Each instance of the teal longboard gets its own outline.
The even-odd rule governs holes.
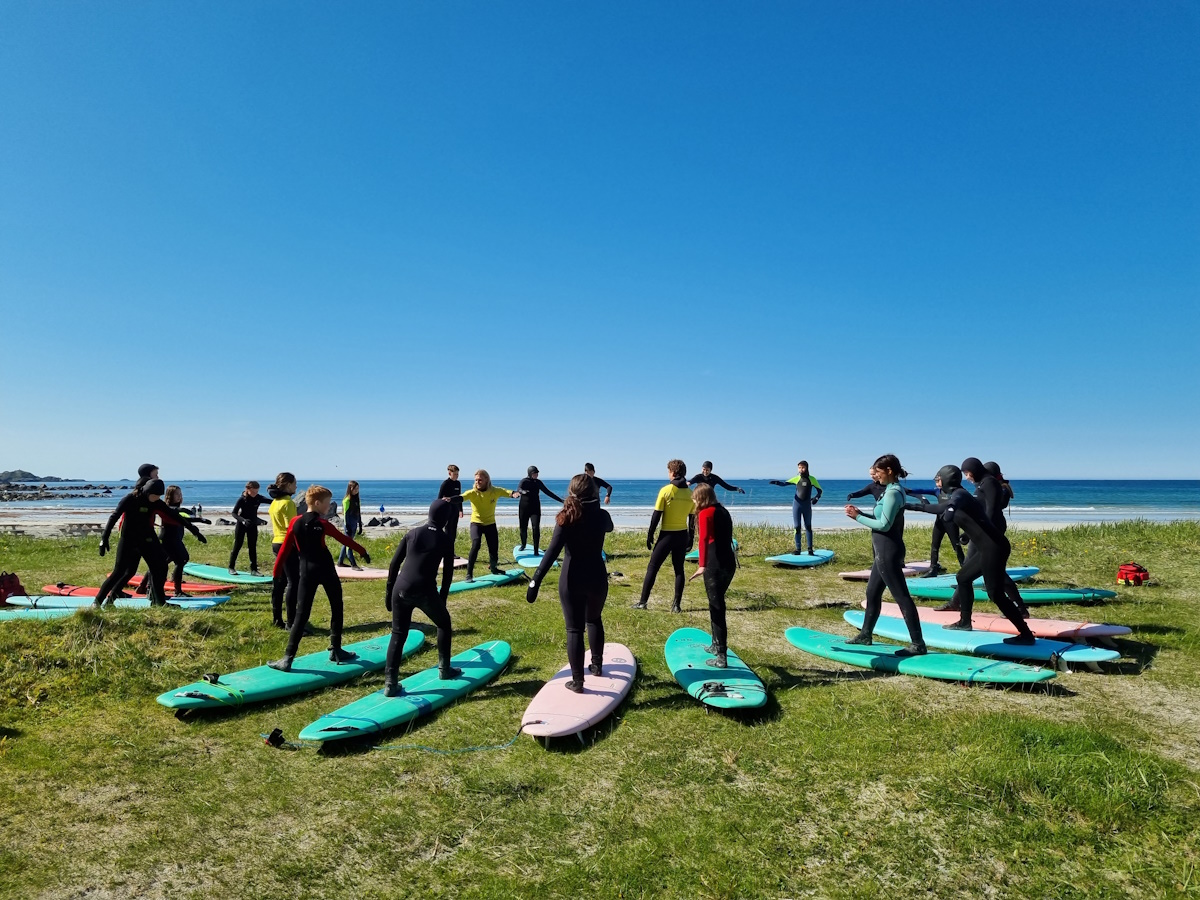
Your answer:
[[[304,693],[344,682],[370,672],[381,670],[385,663],[390,634],[383,635],[343,647],[357,655],[357,659],[341,664],[330,662],[328,649],[296,657],[290,672],[281,672],[264,665],[219,676],[216,683],[199,681],[160,695],[156,701],[166,707],[179,710],[240,706]],[[423,646],[425,638],[420,630],[410,629],[403,648],[403,655],[408,656]]]
[[[1054,588],[1026,588],[1018,590],[1022,600],[1029,605],[1056,603],[1088,603],[1097,602],[1116,597],[1116,592],[1107,590],[1087,588],[1076,589]],[[907,583],[911,597],[919,599],[948,601],[953,598],[955,588],[953,584],[937,583],[935,579],[908,579]],[[976,586],[974,590],[974,598],[979,601],[985,601],[989,599],[985,588]]]
[[[0,622],[18,620],[44,620],[65,617],[73,614],[78,610],[71,608],[39,608],[17,607],[4,608],[0,606]]]
[[[705,651],[705,647],[711,644],[712,638],[707,632],[694,628],[681,628],[671,634],[665,644],[664,651],[667,666],[681,686],[693,697],[710,706],[723,709],[756,708],[765,704],[767,696],[764,684],[732,650],[727,650],[727,669],[710,668],[705,662],[714,655]]]
[[[687,553],[684,560],[698,562],[699,558],[699,549],[695,548]],[[738,548],[738,543],[735,538],[732,542],[733,549],[736,551]]]
[[[474,690],[491,680],[506,666],[511,657],[511,647],[507,642],[497,640],[480,644],[451,658],[451,664],[463,671],[459,678],[440,680],[438,667],[434,666],[402,680],[403,694],[391,698],[385,697],[381,689],[321,717],[301,731],[299,740],[324,742],[373,735],[429,713]]]
[[[938,624],[922,622],[922,633],[928,646],[957,653],[1017,660],[1031,660],[1043,662],[1090,665],[1120,658],[1118,651],[1050,639],[1037,639],[1033,645],[1015,645],[1004,642],[1005,635],[993,632],[949,630]],[[910,638],[907,627],[902,619],[881,615],[874,629],[874,635],[892,640],[908,642]],[[844,613],[844,620],[855,628],[861,629],[866,615],[861,611],[848,611]]]
[[[184,567],[184,574],[202,580],[226,584],[251,585],[260,585],[271,584],[274,579],[271,575],[255,575],[239,572],[234,575],[230,575],[227,568],[212,565],[193,563],[187,563]]]
[[[918,656],[898,656],[899,647],[847,645],[847,638],[793,626],[785,631],[785,638],[796,648],[823,658],[862,668],[950,681],[1008,684],[1043,682],[1055,677],[1055,671],[1004,661],[998,661],[946,653],[934,653]]]
[[[518,545],[513,548],[513,553],[514,561],[519,565],[525,568],[537,568],[541,563],[544,557],[544,552],[534,553],[532,545]],[[555,566],[559,565],[556,561]]]
[[[952,588],[956,585],[956,577],[953,573],[931,577],[910,579],[910,584],[914,581],[919,583],[937,587],[943,587],[948,586]],[[1007,567],[1006,572],[1014,582],[1028,581],[1041,571],[1038,567],[1023,566],[1025,567]],[[977,586],[983,586],[984,582],[982,576],[975,578],[973,584]]]
[[[75,610],[93,607],[94,598],[78,596],[44,595],[22,597],[9,597],[8,601],[11,605],[48,610],[57,609]],[[209,609],[229,601],[228,597],[207,597],[167,598],[167,605],[189,611],[199,611]],[[119,609],[151,609],[151,604],[149,598],[139,597],[115,599],[114,606]]]
[[[835,556],[834,550],[816,549],[812,553],[792,554],[783,554],[766,558],[766,561],[778,566],[799,567],[805,568],[817,566],[830,562]]]
[[[518,581],[525,576],[524,569],[512,569],[498,575],[490,573],[480,576],[476,576],[473,581],[454,581],[449,588],[449,593],[456,593],[464,591],[507,585]]]

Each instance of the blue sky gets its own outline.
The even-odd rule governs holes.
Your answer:
[[[613,477],[659,476],[666,458],[713,459],[728,478],[788,475],[802,456],[831,476],[858,476],[879,452],[896,452],[915,473],[973,454],[1000,460],[1010,477],[1195,477],[1200,267],[1200,6],[1187,3],[593,3],[1,3],[0,8],[0,300],[5,336],[0,467],[95,478],[128,476],[147,458],[177,478],[233,477],[280,468],[371,477],[438,477],[446,460],[513,473],[534,461],[546,476],[570,475],[588,458]]]

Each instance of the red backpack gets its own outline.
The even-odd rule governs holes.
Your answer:
[[[27,596],[27,592],[21,584],[19,577],[16,574],[7,572],[0,572],[0,606],[6,602],[7,597],[14,596]]]
[[[1131,563],[1119,565],[1116,581],[1117,585],[1132,586],[1141,586],[1149,581],[1149,573],[1146,568],[1136,563]]]

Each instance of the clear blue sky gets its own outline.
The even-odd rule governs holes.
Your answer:
[[[858,476],[878,453],[895,451],[916,475],[971,454],[1000,460],[1011,477],[1193,477],[1200,434],[1200,6],[1194,3],[199,3],[126,2],[114,4],[0,2],[0,312],[3,318],[0,467],[95,478],[129,476],[147,459],[175,478],[233,477],[280,469],[361,477],[439,477],[446,460],[512,474],[535,462],[547,476],[571,475],[588,458],[611,477],[660,476],[666,458],[713,459],[726,477],[788,476],[801,456],[826,476]]]

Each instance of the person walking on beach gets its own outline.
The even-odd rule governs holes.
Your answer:
[[[494,574],[502,574],[498,566],[498,533],[495,516],[496,506],[499,499],[506,498],[516,499],[521,495],[517,492],[501,487],[493,486],[489,474],[486,470],[480,469],[475,472],[473,488],[462,494],[462,501],[471,503],[470,532],[471,542],[468,560],[466,581],[473,581],[474,566],[480,550],[481,540],[486,539],[489,556],[489,571]]]
[[[726,594],[736,572],[737,558],[734,548],[732,519],[727,509],[717,501],[715,490],[709,484],[701,484],[693,490],[693,500],[697,511],[698,537],[698,568],[688,581],[702,576],[708,600],[712,641],[705,651],[714,655],[706,661],[706,665],[715,668],[727,668],[727,645]]]
[[[360,497],[360,490],[358,482],[352,480],[348,482],[342,508],[346,534],[352,538],[363,534],[363,528]],[[343,545],[338,558],[337,565],[344,566],[348,560],[350,567],[357,571],[361,571],[361,567],[357,563],[352,552],[348,546]]]
[[[447,468],[447,478],[440,484],[437,499],[448,499],[451,504],[451,512],[446,522],[446,532],[450,536],[452,544],[456,541],[459,520],[463,515],[463,502],[461,498],[462,491],[459,476],[460,471],[458,465],[450,464]]]
[[[604,505],[609,505],[613,490],[612,485],[596,475],[595,468],[592,463],[588,462],[584,464],[584,473],[592,477],[598,489],[604,489],[606,493],[604,500]]]
[[[675,577],[672,612],[680,613],[682,598],[686,581],[684,567],[685,557],[694,544],[695,526],[695,506],[686,481],[686,465],[682,460],[672,459],[667,464],[668,484],[661,489],[657,497],[646,540],[647,548],[651,553],[638,602],[634,604],[633,609],[647,609],[649,596],[659,571],[668,556],[672,559]],[[661,520],[662,530],[655,542],[655,532]]]
[[[846,643],[871,646],[873,639],[873,631],[881,611],[884,588],[889,590],[899,605],[910,636],[911,644],[897,655],[919,655],[927,653],[918,612],[908,590],[903,571],[906,550],[903,538],[905,503],[905,492],[898,480],[908,476],[895,455],[887,454],[878,458],[872,468],[876,481],[883,489],[871,513],[865,512],[852,504],[846,504],[845,515],[872,530],[873,562],[866,589],[866,608],[863,625],[858,635]]]
[[[233,546],[229,559],[228,570],[231,575],[237,575],[237,559],[244,541],[247,545],[251,572],[254,576],[260,575],[257,563],[257,542],[259,522],[258,518],[260,505],[271,504],[270,498],[260,495],[260,485],[258,481],[252,480],[246,483],[244,491],[233,506],[232,513],[235,520],[235,526]]]
[[[701,473],[694,476],[688,482],[688,486],[694,486],[699,484],[703,484],[712,487],[719,486],[731,492],[745,494],[745,490],[739,487],[731,485],[726,482],[721,478],[713,473],[713,462],[705,460],[702,465]]]
[[[341,532],[324,517],[328,514],[333,492],[320,485],[312,485],[305,492],[307,512],[290,522],[275,563],[276,575],[286,569],[289,559],[294,556],[299,573],[299,583],[294,617],[290,624],[287,646],[283,657],[267,664],[272,668],[282,671],[290,671],[310,617],[317,588],[324,587],[331,610],[330,638],[330,660],[336,664],[356,659],[356,654],[342,649],[343,607],[342,587],[336,572],[333,558],[325,543],[325,537],[331,537],[343,545],[353,547],[369,565],[370,557],[366,549]]]
[[[565,555],[558,583],[558,592],[564,618],[567,640],[567,655],[573,678],[564,685],[573,692],[582,693],[584,689],[584,630],[591,653],[591,662],[587,669],[594,675],[601,676],[605,638],[602,614],[608,592],[608,578],[603,549],[606,535],[614,530],[611,517],[600,505],[597,485],[592,477],[584,473],[573,477],[546,551],[528,587],[526,600],[535,602],[541,584],[561,553]]]
[[[809,463],[802,459],[797,465],[797,475],[785,481],[771,480],[769,484],[784,487],[794,487],[795,491],[792,506],[795,535],[795,555],[803,554],[801,533],[803,528],[807,538],[808,555],[813,554],[812,506],[819,502],[823,492],[819,481],[809,473]]]
[[[279,555],[285,541],[288,527],[297,516],[297,508],[293,499],[297,486],[295,476],[289,472],[280,472],[267,491],[272,500],[269,509],[269,518],[272,529],[272,550],[275,557],[272,586],[272,604],[273,626],[280,628],[288,628],[294,619],[299,581],[298,559],[293,555],[288,555],[281,569]],[[287,614],[284,618],[285,600]]]
[[[528,466],[527,477],[521,480],[518,486],[519,500],[519,531],[522,550],[527,546],[528,528],[532,527],[532,545],[535,556],[539,554],[541,510],[540,494],[544,493],[561,504],[562,498],[550,491],[540,479],[537,466]]]

